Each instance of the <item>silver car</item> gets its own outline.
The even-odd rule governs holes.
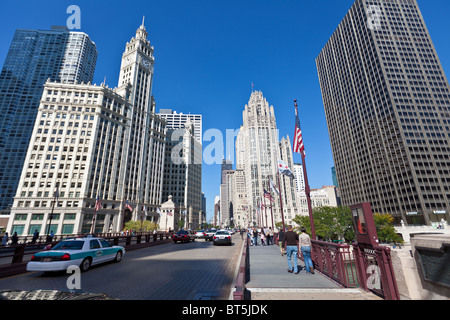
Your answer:
[[[226,244],[231,246],[232,244],[231,236],[232,236],[230,232],[225,230],[220,230],[216,232],[213,237],[213,243],[214,245],[221,244]]]

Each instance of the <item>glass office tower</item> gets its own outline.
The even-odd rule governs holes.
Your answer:
[[[36,117],[45,82],[49,79],[54,82],[71,83],[92,82],[98,54],[95,43],[90,40],[89,36],[81,32],[70,32],[64,27],[53,27],[49,31],[19,29],[15,33],[0,76],[0,213],[8,213],[12,204],[17,188]]]
[[[353,5],[318,56],[316,61],[338,182],[340,188],[343,205],[350,205],[370,201],[374,213],[388,213],[394,216],[397,224],[403,221],[408,224],[435,224],[443,219],[448,221],[450,206],[450,87],[416,0],[357,0]]]

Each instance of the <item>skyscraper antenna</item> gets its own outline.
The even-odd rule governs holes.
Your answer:
[[[145,16],[143,16],[142,26],[144,26],[145,22]]]

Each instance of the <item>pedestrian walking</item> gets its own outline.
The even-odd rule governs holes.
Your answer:
[[[260,233],[261,242],[262,246],[265,246],[266,245],[265,240],[266,242],[266,236],[264,230],[265,229],[261,229],[261,235]]]
[[[11,238],[11,245],[17,245],[18,243],[18,237],[17,232],[14,232],[13,236]]]
[[[307,273],[314,274],[314,270],[312,261],[311,256],[311,241],[310,237],[306,232],[306,228],[304,227],[300,227],[301,234],[299,237],[299,241],[301,252],[303,256],[306,270]]]
[[[36,243],[36,242],[39,237],[39,233],[37,229],[35,229],[35,231],[33,235],[32,242],[32,243]]]
[[[269,227],[268,236],[268,244],[273,245],[273,240],[274,232],[271,227]]]
[[[9,238],[8,232],[5,232],[5,233],[1,240],[1,245],[6,246],[8,244]]]
[[[253,240],[254,245],[257,246],[257,242],[258,232],[256,229],[257,228],[253,228],[252,234]]]
[[[297,258],[298,252],[298,246],[299,237],[297,233],[293,231],[293,227],[289,225],[288,230],[284,236],[284,245],[282,245],[286,248],[286,252],[288,264],[289,269],[288,270],[289,273],[293,273],[298,274],[300,270],[298,267],[298,262]]]
[[[278,233],[278,242],[281,253],[281,256],[285,255],[284,254],[284,248],[283,244],[284,236],[284,231],[285,230],[281,229],[280,230]]]
[[[5,234],[3,238],[2,239],[2,243],[0,243],[4,246],[6,246],[9,240],[9,237],[7,232],[5,232]]]

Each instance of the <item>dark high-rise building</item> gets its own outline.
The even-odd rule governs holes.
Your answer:
[[[98,53],[95,45],[85,33],[79,32],[69,32],[67,28],[61,27],[53,27],[50,31],[20,29],[16,31],[0,75],[0,211],[8,212],[13,203],[32,132],[43,91],[44,85],[48,79],[64,83],[87,83],[93,80]]]
[[[430,224],[449,217],[450,203],[450,87],[416,0],[356,0],[319,55],[316,61],[331,144],[343,204],[348,205],[369,201],[374,212],[392,214],[398,224],[401,220],[410,224]]]
[[[225,182],[225,178],[226,174],[225,171],[232,170],[233,170],[233,164],[231,160],[222,159],[221,170],[221,184],[224,184]]]

